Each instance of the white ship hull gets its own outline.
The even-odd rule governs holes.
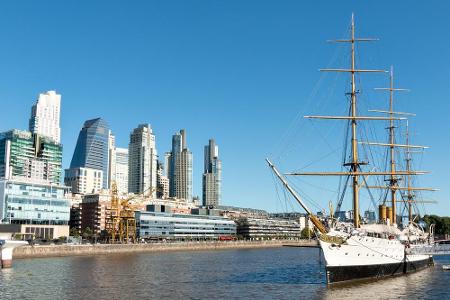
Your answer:
[[[414,255],[406,254],[405,247],[399,240],[364,236],[353,235],[346,239],[345,243],[341,244],[320,240],[320,245],[323,251],[326,263],[327,279],[327,283],[333,283],[345,281],[375,278],[404,274],[422,269],[434,263],[431,255]]]

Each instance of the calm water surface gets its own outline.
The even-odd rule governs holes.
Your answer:
[[[322,260],[317,249],[285,248],[264,249],[153,253],[99,256],[34,259],[15,259],[13,269],[0,269],[0,299],[218,299],[222,298],[273,299],[450,299],[450,271],[442,271],[441,264],[450,264],[450,256],[436,258],[436,266],[420,272],[385,280],[334,287],[326,287]]]

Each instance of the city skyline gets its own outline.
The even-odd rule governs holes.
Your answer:
[[[316,70],[329,64],[336,47],[326,46],[325,40],[344,36],[352,10],[356,13],[357,29],[361,34],[380,38],[376,45],[364,46],[361,61],[365,64],[386,68],[391,64],[395,66],[399,85],[411,88],[412,92],[399,102],[399,109],[419,114],[411,123],[417,134],[414,138],[416,143],[432,146],[423,159],[425,168],[433,172],[420,180],[424,186],[439,187],[441,191],[430,197],[442,202],[427,207],[428,212],[448,211],[450,205],[444,201],[449,189],[444,184],[449,163],[444,159],[449,143],[441,138],[442,131],[434,128],[445,128],[445,120],[449,107],[444,100],[448,95],[444,78],[449,78],[447,63],[442,53],[448,52],[448,44],[426,33],[432,31],[439,37],[447,34],[444,12],[448,10],[448,5],[442,3],[429,7],[412,4],[416,9],[409,12],[388,12],[380,8],[369,8],[353,3],[341,5],[329,3],[330,10],[313,10],[314,5],[289,3],[276,7],[262,2],[260,10],[253,11],[254,4],[206,5],[211,15],[202,16],[202,8],[190,9],[178,1],[177,5],[148,5],[141,3],[137,8],[129,7],[127,14],[136,17],[128,24],[115,25],[108,19],[94,20],[95,11],[103,6],[95,3],[91,13],[74,8],[75,17],[84,17],[94,31],[77,40],[79,46],[75,47],[67,37],[78,36],[78,30],[63,20],[69,12],[61,6],[32,6],[38,15],[49,9],[55,13],[57,20],[45,20],[41,25],[33,14],[6,6],[6,10],[30,19],[35,28],[24,27],[9,16],[3,21],[3,35],[8,41],[0,56],[13,58],[4,62],[4,70],[17,70],[10,74],[0,73],[3,104],[10,110],[1,112],[0,132],[11,128],[26,129],[30,106],[38,93],[50,89],[62,95],[61,139],[64,146],[63,166],[67,167],[76,142],[76,135],[84,120],[100,116],[108,121],[116,136],[118,146],[126,147],[130,130],[140,123],[151,123],[157,136],[160,155],[170,149],[170,135],[180,128],[186,128],[190,135],[191,150],[194,154],[194,195],[201,195],[202,152],[205,141],[213,136],[221,146],[221,158],[228,163],[224,175],[224,203],[281,212],[284,204],[277,203],[275,188],[264,161],[265,156],[276,156],[276,146],[298,112],[309,112],[304,105],[320,76]],[[40,31],[49,32],[40,50],[28,57],[25,45],[14,36],[18,32],[25,32],[24,40],[32,44]],[[148,20],[144,13],[167,12],[168,25],[160,18]],[[325,208],[330,196],[311,192],[313,197]],[[204,120],[197,120],[196,116],[206,116],[208,112],[216,116],[215,121],[205,126]],[[125,40],[118,51],[108,52],[116,42],[116,32]],[[99,33],[104,33],[99,43],[92,43],[92,53],[86,45]],[[67,33],[58,44],[50,40],[63,29]],[[111,15],[120,20],[119,5],[111,4]],[[310,157],[293,161],[300,167],[310,162]],[[433,39],[427,44],[437,45],[429,50],[421,40],[425,37]],[[417,69],[433,74],[433,83]],[[63,53],[73,53],[70,62],[63,60]],[[289,171],[289,162],[282,161],[281,169]],[[384,102],[371,102],[373,108],[383,107]],[[269,12],[272,8],[284,19],[276,18]],[[250,20],[243,18],[250,10],[255,16]],[[134,70],[139,75],[128,78],[120,74],[133,74]],[[60,29],[52,28],[53,22],[61,22]],[[193,43],[186,46],[186,36],[193,38]],[[419,59],[425,55],[433,58],[426,62]],[[301,134],[297,138],[311,142]],[[258,175],[248,179],[248,172]],[[88,67],[83,60],[95,63]],[[183,28],[186,19],[191,24]],[[39,63],[37,54],[43,56]],[[315,105],[311,110],[318,111]]]

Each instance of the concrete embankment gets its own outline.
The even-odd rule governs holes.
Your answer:
[[[127,253],[150,252],[179,251],[213,250],[236,249],[264,248],[277,247],[281,247],[287,244],[308,247],[312,247],[317,245],[317,241],[288,241],[279,240],[275,241],[238,241],[204,242],[188,242],[166,243],[134,244],[106,244],[84,245],[70,245],[26,246],[15,248],[13,254],[14,258],[54,257],[63,256],[76,256],[89,255],[112,254]]]

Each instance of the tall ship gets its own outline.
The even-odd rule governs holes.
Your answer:
[[[336,40],[331,42],[350,44],[350,67],[341,69],[321,69],[325,72],[343,72],[350,75],[350,89],[347,94],[349,99],[348,116],[308,116],[304,118],[348,122],[348,146],[343,156],[347,157],[342,165],[344,172],[299,172],[282,174],[271,161],[267,159],[269,166],[283,186],[304,209],[314,227],[325,261],[327,283],[330,284],[355,280],[381,278],[413,272],[433,265],[433,257],[429,254],[418,254],[410,249],[428,245],[433,242],[432,225],[428,231],[418,224],[417,215],[413,211],[418,202],[427,202],[416,198],[416,192],[434,189],[415,187],[412,183],[414,178],[427,172],[412,169],[411,154],[428,147],[409,144],[409,133],[403,134],[406,138],[404,142],[398,143],[395,138],[396,123],[401,122],[408,122],[407,118],[413,114],[394,111],[394,93],[406,90],[395,87],[392,66],[390,71],[358,68],[355,63],[355,43],[370,42],[377,39],[355,37],[355,24],[353,14],[349,38]],[[352,216],[344,221],[337,217],[330,209],[330,215],[326,217],[315,215],[302,198],[287,180],[288,176],[341,176],[349,189],[347,198],[352,200]],[[390,77],[389,86],[377,90],[387,91],[389,96],[389,108],[384,110],[371,110],[372,114],[376,113],[381,115],[368,116],[359,114],[358,89],[356,76],[361,73],[388,73]],[[360,194],[362,188],[384,190],[386,196],[377,203],[378,217],[376,222],[366,222],[360,212]],[[376,122],[387,125],[388,141],[363,141],[359,128],[363,122]],[[387,154],[388,160],[387,167],[379,168],[360,158],[360,149],[363,145],[384,150]],[[403,169],[399,169],[396,154],[403,150],[405,161]],[[384,180],[385,184],[369,185],[369,177]],[[404,219],[399,217],[400,206],[405,213]],[[343,195],[337,205],[338,211],[344,198]]]

